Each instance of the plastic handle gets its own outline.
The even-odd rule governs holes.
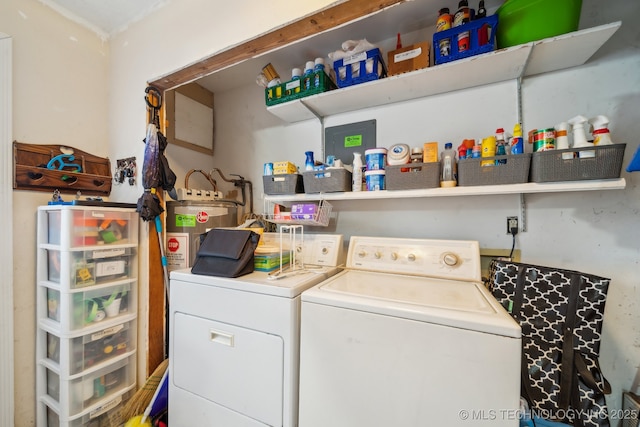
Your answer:
[[[162,233],[162,224],[159,216],[156,216],[155,218],[155,222],[156,230],[158,233]]]
[[[210,341],[218,343],[231,347],[235,346],[234,345],[234,335],[232,334],[219,331],[215,330],[210,330]]]

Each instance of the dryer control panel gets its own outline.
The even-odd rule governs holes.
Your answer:
[[[353,269],[442,278],[454,280],[481,281],[481,265],[478,241],[422,239],[351,236],[347,258],[347,268]]]

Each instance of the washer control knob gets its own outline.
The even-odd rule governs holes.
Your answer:
[[[378,251],[377,250],[374,254],[374,255],[376,259],[380,259],[382,257],[382,253]]]
[[[367,255],[366,251],[362,250],[361,249],[358,253],[358,257],[363,258]]]
[[[296,252],[298,253],[302,253],[303,249],[302,250],[302,246],[297,246],[296,248]]]
[[[410,253],[409,255],[408,253],[407,259],[412,262],[416,260],[416,256],[412,253]]]
[[[398,257],[398,256],[396,252],[392,252],[390,256],[393,261],[396,261]]]
[[[444,263],[444,264],[450,267],[454,267],[458,265],[459,265],[460,261],[459,257],[454,253],[449,252],[444,254],[443,255],[442,259]]]
[[[330,250],[326,247],[323,247],[321,251],[323,255],[326,255],[329,251]]]

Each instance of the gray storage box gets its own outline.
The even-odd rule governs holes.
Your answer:
[[[319,171],[309,171],[303,173],[304,193],[344,192],[352,190],[352,173],[345,169],[336,168],[338,169],[327,169]]]
[[[280,174],[278,175],[264,175],[263,178],[264,193],[268,195],[283,195],[300,193],[304,193],[304,191],[302,175],[298,174]]]
[[[403,165],[389,165],[385,166],[386,176],[386,190],[398,190],[421,189],[439,187],[440,181],[440,162],[432,162],[430,163],[411,163]]]
[[[496,185],[522,183],[528,182],[531,157],[530,153],[513,155],[505,155],[490,157],[463,159],[458,162],[458,186]],[[481,166],[482,161],[492,161],[494,164],[490,166]],[[502,164],[495,164],[496,160],[507,162]]]
[[[583,148],[545,151],[532,153],[531,170],[531,182],[540,182],[569,181],[619,178],[626,144],[614,144],[612,145],[598,146]],[[585,157],[584,152],[593,152],[593,157]],[[567,153],[573,153],[573,158],[565,159]]]

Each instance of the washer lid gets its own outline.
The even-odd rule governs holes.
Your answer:
[[[338,274],[302,294],[302,302],[309,302],[387,315],[483,332],[520,338],[521,331],[519,326],[480,282],[460,281],[349,270]]]

